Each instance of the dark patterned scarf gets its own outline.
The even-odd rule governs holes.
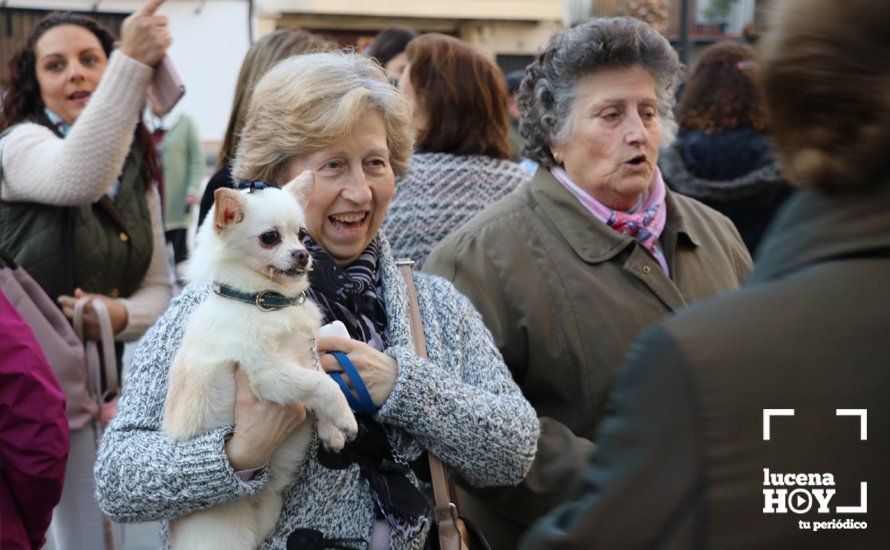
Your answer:
[[[332,453],[319,446],[318,458],[321,465],[331,469],[344,469],[354,463],[359,465],[362,477],[368,482],[381,516],[406,540],[410,540],[422,531],[429,520],[429,505],[407,475],[410,469],[421,472],[426,462],[418,460],[418,465],[409,465],[395,455],[387,429],[370,416],[358,415],[359,433],[340,453]],[[381,352],[389,343],[385,333],[387,317],[382,299],[383,293],[377,286],[378,243],[376,238],[356,260],[344,268],[337,265],[328,253],[308,236],[303,243],[312,255],[313,265],[308,293],[324,314],[326,323],[338,320],[344,323],[351,338],[363,341]]]
[[[313,271],[309,274],[310,288],[307,292],[324,314],[327,324],[337,320],[344,323],[351,338],[365,342],[379,351],[383,351],[388,343],[385,335],[386,323],[386,315],[381,293],[377,292],[376,283],[378,251],[377,240],[373,241],[355,261],[345,268],[338,266],[326,251],[317,244],[311,237],[307,237],[304,244],[313,257]]]

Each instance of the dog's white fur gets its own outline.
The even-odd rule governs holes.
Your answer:
[[[234,371],[237,364],[248,374],[252,391],[258,398],[281,404],[302,403],[315,415],[319,439],[331,450],[341,450],[346,438],[356,435],[357,423],[338,385],[315,366],[314,341],[323,316],[312,301],[266,313],[255,306],[213,294],[191,316],[180,348],[173,360],[162,428],[170,438],[184,441],[214,428],[234,423],[235,380]],[[251,192],[220,189],[215,193],[215,206],[198,234],[198,245],[188,267],[190,281],[220,282],[247,293],[271,290],[293,297],[308,287],[307,276],[282,273],[300,266],[295,254],[305,250],[297,234],[304,223],[303,208],[314,185],[314,173],[305,172],[280,190],[270,189]],[[269,461],[267,484],[256,495],[222,504],[172,520],[169,527],[170,543],[175,550],[220,549],[254,549],[271,533],[280,515],[283,489],[291,483],[304,457],[311,435],[312,422],[307,422],[285,440]],[[277,246],[262,245],[260,235],[276,229],[282,239]]]

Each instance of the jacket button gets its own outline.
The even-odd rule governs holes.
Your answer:
[[[648,265],[644,265],[642,268],[643,273],[648,275],[649,274],[651,273],[651,267]]]
[[[110,296],[114,298],[118,298],[120,294],[119,289],[115,288],[111,290],[110,295]]]
[[[127,242],[129,239],[128,235],[124,232],[120,232],[119,235],[120,240],[123,242]]]

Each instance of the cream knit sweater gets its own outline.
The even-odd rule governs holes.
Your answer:
[[[111,56],[100,84],[65,139],[61,139],[46,127],[33,123],[17,124],[0,142],[0,162],[3,168],[0,184],[0,198],[9,202],[31,202],[59,206],[90,204],[98,200],[107,192],[119,175],[132,143],[134,133],[145,98],[145,93],[153,73],[151,68],[115,50]],[[128,298],[117,299],[128,309],[128,325],[115,337],[122,341],[137,340],[168,306],[172,293],[167,268],[160,202],[157,190],[152,185],[147,194],[152,226],[153,246],[150,266],[138,290]]]

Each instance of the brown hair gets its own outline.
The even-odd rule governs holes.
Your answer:
[[[762,133],[767,127],[765,111],[760,93],[752,77],[754,50],[746,45],[729,42],[723,42],[709,46],[703,50],[692,71],[679,103],[676,117],[679,127],[684,130],[710,130],[718,127],[729,128],[750,127]]]
[[[772,27],[761,41],[760,60],[758,72],[783,170],[794,183],[829,190],[840,190],[886,183],[890,166],[887,147],[890,142],[890,54],[890,3],[885,0],[806,0],[789,0],[779,4]]]
[[[263,37],[251,46],[242,63],[238,78],[229,120],[217,162],[217,171],[224,165],[233,162],[247,113],[247,108],[255,86],[261,78],[275,63],[294,55],[323,51],[336,51],[337,45],[302,29],[279,29]]]
[[[110,58],[114,44],[114,37],[111,31],[93,18],[69,12],[52,12],[39,21],[30,32],[23,47],[13,55],[9,62],[10,77],[8,85],[3,91],[2,112],[0,112],[0,132],[15,124],[35,117],[49,125],[44,109],[40,87],[36,74],[36,44],[47,31],[62,25],[72,25],[85,29],[97,38],[106,56]],[[162,182],[162,170],[159,156],[148,132],[141,120],[136,127],[134,136],[142,146],[144,151],[141,161],[141,168],[154,183]]]
[[[432,33],[419,36],[411,41],[406,50],[410,65],[409,78],[429,124],[423,135],[418,138],[418,149],[422,152],[442,152],[460,155],[482,155],[503,159],[508,158],[510,149],[507,139],[508,114],[505,82],[499,68],[468,45],[454,38],[440,34]]]
[[[368,57],[375,59],[385,68],[386,64],[399,54],[405,51],[407,44],[414,38],[418,36],[417,32],[411,29],[397,26],[382,29],[375,37],[367,52]]]

